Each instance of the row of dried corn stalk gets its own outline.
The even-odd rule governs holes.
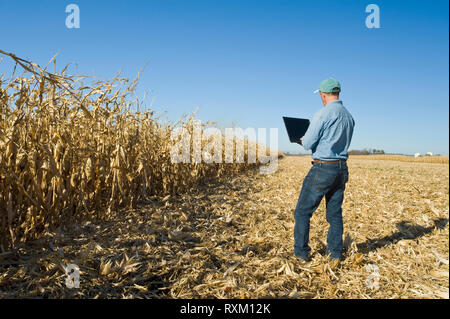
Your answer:
[[[176,164],[171,162],[170,151],[175,142],[170,136],[174,126],[167,123],[163,124],[156,119],[151,111],[141,112],[130,111],[141,102],[131,99],[138,79],[130,83],[127,79],[116,77],[107,81],[87,81],[86,77],[67,75],[66,68],[58,73],[50,73],[37,65],[0,50],[0,54],[6,55],[14,59],[15,64],[25,71],[19,76],[13,76],[8,80],[0,77],[0,235],[2,247],[14,246],[15,242],[39,237],[47,228],[83,218],[102,218],[111,209],[132,206],[150,196],[171,194],[185,191],[198,184],[201,180],[235,173],[257,164],[238,163],[228,164]],[[193,118],[187,118],[176,124],[192,130]]]

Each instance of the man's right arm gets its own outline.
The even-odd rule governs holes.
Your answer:
[[[323,132],[324,122],[320,115],[322,114],[318,111],[313,117],[311,121],[311,123],[307,131],[303,137],[301,139],[299,144],[303,146],[306,150],[310,150],[314,148],[318,143],[321,137]]]

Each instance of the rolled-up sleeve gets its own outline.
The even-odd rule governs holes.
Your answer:
[[[316,147],[322,135],[323,131],[324,124],[324,120],[321,118],[320,113],[316,113],[313,117],[307,131],[302,139],[302,146],[307,150],[311,150]]]

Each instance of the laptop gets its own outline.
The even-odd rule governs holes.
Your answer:
[[[287,117],[283,117],[283,118],[285,125],[290,141],[290,142],[295,143],[299,142],[300,138],[304,136],[310,124],[310,120],[306,119]]]

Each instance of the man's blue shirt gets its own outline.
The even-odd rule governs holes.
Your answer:
[[[309,127],[302,140],[302,144],[305,149],[312,151],[312,158],[326,161],[343,160],[348,159],[348,149],[350,145],[353,133],[355,122],[352,116],[339,100],[328,102],[326,106],[315,113],[312,119]]]

